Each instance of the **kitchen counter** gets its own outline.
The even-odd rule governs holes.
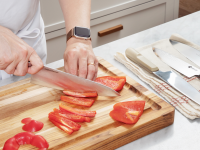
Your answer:
[[[103,58],[115,66],[129,76],[151,91],[158,95],[153,89],[143,82],[123,65],[116,61],[114,59],[113,55],[117,52],[123,52],[129,47],[137,48],[146,45],[153,43],[159,40],[168,38],[174,33],[180,34],[180,35],[194,43],[200,45],[200,11],[187,16],[186,16],[170,22],[161,25],[132,35],[101,46],[94,49],[95,55]],[[176,110],[175,113],[175,117],[174,124],[170,126],[153,133],[137,140],[121,147],[116,150],[127,150],[131,149],[140,150],[161,150],[159,149],[166,150],[189,150],[187,149],[196,150],[200,150],[200,137],[199,139],[200,131],[200,119],[192,120],[192,121],[183,116],[181,113]],[[1,81],[0,82],[0,87],[7,84],[12,83],[25,78],[30,77],[30,75],[26,75],[25,77],[14,77]],[[60,60],[47,65],[50,67],[57,68],[63,66],[64,63],[63,60]]]

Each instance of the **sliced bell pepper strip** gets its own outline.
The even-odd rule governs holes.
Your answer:
[[[48,142],[44,139],[45,138],[40,135],[35,135],[32,139],[30,143],[30,144],[39,148],[48,148],[49,146]]]
[[[25,118],[21,120],[21,123],[26,124],[28,123],[33,119],[29,117],[27,118]]]
[[[60,102],[59,107],[61,111],[66,111],[76,114],[83,116],[90,117],[94,117],[96,115],[96,111],[83,110],[74,108],[64,105],[61,103]]]
[[[67,127],[62,125],[55,121],[51,119],[49,119],[52,123],[60,129],[64,131],[68,134],[72,134],[73,132],[73,130]]]
[[[9,139],[5,142],[3,149],[4,150],[18,150],[20,146],[17,142],[15,138],[16,137],[13,137]]]
[[[52,112],[50,112],[49,115],[49,119],[53,120],[61,124],[62,125],[69,127],[71,129],[76,131],[80,129],[81,125],[78,124],[70,120],[60,116],[56,115]]]
[[[100,79],[105,79],[115,81],[119,81],[120,79],[124,79],[126,82],[126,77],[124,76],[103,76],[101,77],[97,77]]]
[[[22,128],[24,131],[32,132],[36,132],[42,129],[44,125],[42,122],[34,120],[31,120],[31,121],[24,125]]]
[[[129,124],[133,124],[136,123],[142,114],[144,109],[145,103],[145,101],[130,101],[126,102],[120,102],[114,105],[114,110],[111,111],[110,114],[111,117],[116,120],[122,122]]]
[[[62,111],[55,108],[54,107],[54,112],[55,114],[66,118],[75,122],[89,122],[92,120],[88,117],[86,117],[71,113],[66,111]]]
[[[94,102],[94,100],[93,99],[83,98],[72,97],[66,96],[61,96],[61,100],[66,102],[78,105],[84,106],[91,107]]]
[[[16,141],[19,145],[30,144],[30,143],[32,139],[35,135],[34,133],[28,132],[23,132],[19,133],[14,136],[16,140]]]
[[[95,82],[102,84],[111,88],[116,91],[118,91],[122,90],[123,87],[126,82],[126,79],[123,75],[121,78],[119,77],[103,76],[105,77],[100,77],[96,78]]]
[[[77,92],[66,90],[64,90],[63,93],[70,96],[77,97],[97,97],[98,96],[97,92]]]

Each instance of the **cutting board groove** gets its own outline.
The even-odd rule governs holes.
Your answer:
[[[41,134],[50,144],[49,150],[73,150],[88,149],[86,150],[95,149],[108,150],[117,148],[121,146],[172,124],[174,120],[174,108],[170,105],[119,70],[103,59],[98,57],[99,63],[99,69],[98,76],[126,76],[127,81],[124,87],[120,92],[121,96],[114,98],[100,96],[96,98],[92,98],[96,101],[91,108],[69,104],[66,104],[70,106],[87,110],[96,110],[97,114],[90,123],[80,123],[82,127],[79,131],[75,132],[71,135],[68,135],[53,125],[48,119],[48,113],[54,109],[52,108],[58,108],[60,101],[60,96],[63,95],[62,91],[36,85],[30,83],[30,78],[25,79],[5,86],[0,88],[0,149],[2,149],[4,142],[9,138],[22,131],[21,119],[28,117],[31,117],[36,120],[42,121],[44,124],[44,128],[35,134]],[[139,121],[134,125],[129,125],[113,120],[109,115],[109,113],[112,109],[114,104],[121,101],[133,101],[135,100],[145,100],[146,102],[144,112]],[[19,150],[36,149],[35,147],[28,145],[22,145]],[[58,69],[63,70],[63,67]]]

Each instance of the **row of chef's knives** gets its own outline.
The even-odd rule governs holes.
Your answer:
[[[131,60],[139,65],[143,66],[147,70],[152,72],[157,76],[186,96],[197,103],[200,104],[200,93],[192,86],[186,81],[179,76],[179,75],[172,71],[169,71],[165,72],[159,71],[159,68],[154,64],[148,60],[138,52],[132,48],[128,48],[126,51],[126,56]],[[197,68],[174,56],[162,50],[157,48],[153,48],[153,50],[157,57],[158,57],[164,62],[171,67],[189,78],[195,76],[199,76],[200,74],[200,69]],[[170,40],[170,41],[174,48],[180,52],[180,53],[193,62],[197,65],[200,66],[200,51],[197,50],[189,46],[176,41]]]

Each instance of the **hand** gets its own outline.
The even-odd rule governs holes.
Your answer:
[[[98,61],[94,54],[92,49],[92,45],[90,40],[76,39],[78,38],[71,37],[67,42],[67,47],[64,54],[65,67],[65,71],[74,75],[91,80],[95,80],[97,76],[98,68]]]
[[[8,29],[4,27],[0,26],[0,70],[4,70],[5,72],[9,74],[13,74],[17,76],[23,76],[27,74],[27,73],[32,74],[34,74],[38,72],[43,67],[43,63],[42,61],[33,48],[31,47],[21,39],[14,34],[13,32]],[[29,60],[32,65],[31,67],[28,67],[28,62]]]

